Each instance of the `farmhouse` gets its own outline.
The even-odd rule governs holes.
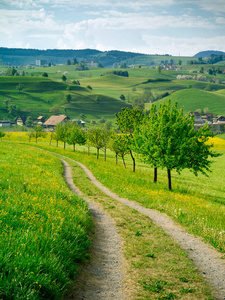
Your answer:
[[[98,62],[94,61],[81,61],[81,64],[86,65],[84,66],[96,68],[98,67]]]
[[[71,121],[71,122],[76,123],[82,127],[85,127],[86,122],[85,122],[80,119],[74,119],[72,120]]]
[[[218,117],[213,118],[213,122],[210,122],[209,120],[208,124],[211,129],[211,132],[214,134],[218,134],[225,133],[225,117],[221,116],[216,116]],[[195,130],[197,130],[201,128],[206,123],[202,124],[197,122],[195,122],[194,127]]]
[[[39,116],[36,121],[37,124],[42,125],[43,125],[44,121],[45,123],[45,118],[43,116]]]
[[[11,125],[11,121],[7,120],[0,120],[0,127],[10,127]]]
[[[56,127],[56,125],[63,123],[67,120],[68,120],[68,117],[64,115],[60,115],[56,116],[52,116],[43,124],[45,128],[52,130]]]
[[[17,124],[17,125],[24,126],[27,119],[27,116],[18,116],[16,120]]]

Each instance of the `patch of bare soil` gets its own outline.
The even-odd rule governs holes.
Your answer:
[[[173,237],[176,242],[187,252],[189,257],[207,282],[213,287],[215,291],[213,295],[215,299],[221,300],[225,300],[225,262],[222,258],[222,254],[217,252],[214,248],[209,245],[205,243],[199,238],[191,234],[187,233],[185,229],[175,222],[165,214],[164,214],[152,209],[145,208],[140,205],[125,198],[121,198],[117,195],[101,184],[94,176],[88,168],[81,163],[77,162],[77,163],[84,171],[88,176],[92,183],[94,184],[106,194],[116,200],[138,211],[143,214],[148,216],[153,222],[162,228],[169,235]],[[113,297],[111,298],[104,298],[104,299],[118,299]],[[97,299],[97,298],[89,298],[90,299]],[[103,299],[103,298],[98,298],[99,299]]]
[[[121,242],[115,225],[113,219],[108,216],[98,205],[87,198],[83,197],[87,202],[95,224],[95,232],[92,246],[90,250],[91,256],[91,263],[86,266],[82,271],[83,271],[78,281],[72,288],[68,294],[64,296],[63,300],[79,300],[83,299],[94,300],[121,300],[125,299],[123,289],[123,257],[121,247]],[[70,171],[70,167],[66,161],[62,160],[64,167],[64,177],[72,191],[77,194],[82,195],[78,188],[74,185]]]

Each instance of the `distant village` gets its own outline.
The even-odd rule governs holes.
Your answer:
[[[75,119],[69,120],[69,118],[65,115],[52,115],[51,117],[46,120],[45,119],[43,116],[39,116],[36,120],[33,121],[31,126],[39,125],[43,126],[45,131],[54,131],[55,127],[59,124],[61,124],[65,122],[66,121],[75,122],[82,127],[85,127],[85,122],[79,119]],[[0,127],[9,127],[17,125],[22,126],[27,126],[28,128],[27,122],[27,118],[28,120],[29,116],[19,116],[16,118],[16,122],[14,123],[8,120],[0,120]]]
[[[218,116],[214,117],[213,113],[205,113],[201,115],[199,112],[195,111],[196,112],[191,112],[192,116],[193,114],[195,118],[194,126],[195,130],[197,130],[202,127],[207,123],[210,128],[211,126],[211,130],[213,134],[218,134],[225,133],[225,117],[223,116]],[[65,122],[65,121],[76,122],[82,127],[84,128],[85,127],[85,123],[83,120],[79,119],[75,119],[69,120],[69,118],[65,115],[52,115],[51,117],[46,120],[43,116],[39,116],[36,120],[33,121],[31,126],[39,125],[43,126],[45,131],[54,131],[55,127],[59,124],[61,124]],[[26,126],[28,127],[26,120],[30,117],[26,116],[19,116],[16,118],[16,122],[12,122],[8,120],[0,120],[0,127],[9,127],[17,125],[22,126]]]

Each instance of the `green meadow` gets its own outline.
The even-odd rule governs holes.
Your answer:
[[[60,299],[63,294],[70,289],[71,282],[79,276],[79,265],[88,259],[87,251],[90,244],[88,233],[93,226],[85,202],[70,192],[62,177],[63,170],[59,157],[53,154],[63,155],[72,166],[74,182],[89,198],[97,202],[114,218],[123,241],[123,250],[126,261],[125,282],[131,299],[199,299],[212,300],[210,289],[205,284],[183,250],[159,228],[146,217],[106,196],[94,186],[76,163],[72,162],[69,158],[84,163],[103,184],[121,196],[137,202],[146,207],[153,208],[166,213],[193,233],[201,237],[224,254],[225,217],[224,176],[217,178],[217,170],[222,176],[225,163],[224,155],[217,158],[213,164],[210,179],[202,176],[197,178],[187,171],[180,175],[173,173],[173,191],[169,192],[166,187],[166,173],[160,169],[158,184],[153,184],[153,170],[138,160],[137,169],[133,174],[131,160],[126,156],[127,169],[124,169],[121,160],[116,166],[113,152],[107,151],[107,160],[103,161],[103,153],[97,161],[94,147],[88,154],[85,146],[77,147],[78,151],[73,152],[70,146],[63,149],[63,144],[49,146],[49,137],[39,139],[37,144],[32,140],[28,144],[26,132],[12,133],[10,137],[6,135],[1,141],[0,155],[1,163],[0,194],[1,208],[0,221],[4,226],[1,235],[1,264],[0,290],[2,299]],[[217,141],[218,149],[225,148],[224,140]],[[42,151],[38,148],[52,152],[52,154]],[[219,151],[224,154],[224,150]]]
[[[167,191],[167,175],[166,170],[159,170],[158,181],[157,185],[153,183],[153,169],[139,160],[136,173],[132,172],[132,161],[128,155],[125,157],[127,168],[123,168],[122,161],[116,166],[114,154],[107,149],[107,160],[103,162],[103,158],[96,160],[96,150],[92,147],[89,155],[87,155],[87,149],[84,145],[76,148],[80,151],[73,152],[71,147],[67,146],[65,150],[61,147],[57,148],[52,141],[53,146],[48,147],[49,142],[49,138],[39,140],[38,146],[67,156],[77,160],[85,164],[102,183],[119,195],[138,202],[147,207],[154,208],[166,213],[183,225],[187,227],[189,231],[202,237],[207,242],[211,244],[221,252],[225,252],[225,201],[224,192],[225,186],[224,175],[225,157],[224,153],[225,149],[224,139],[216,138],[213,139],[215,151],[220,151],[221,155],[213,160],[211,167],[212,172],[208,173],[208,177],[200,174],[196,177],[186,169],[180,175],[172,171],[172,182],[173,192]],[[10,137],[11,140],[15,139],[23,143],[29,140],[25,133],[16,133]],[[8,140],[6,135],[3,139]]]
[[[61,161],[51,154],[25,146],[14,143],[7,143],[1,142],[0,153],[0,224],[1,228],[0,235],[0,299],[60,299],[79,271],[78,264],[85,260],[90,243],[88,233],[93,225],[85,202],[70,191],[62,177],[63,169]]]

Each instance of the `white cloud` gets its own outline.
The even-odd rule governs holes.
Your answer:
[[[194,3],[194,4],[198,4],[200,8],[205,10],[208,11],[212,12],[225,13],[225,1],[223,0],[213,0],[215,1],[209,0],[197,0],[195,1],[190,1]]]
[[[154,53],[163,54],[167,53],[175,55],[192,56],[201,51],[206,50],[218,50],[225,51],[225,36],[218,36],[210,38],[172,38],[166,36],[162,37],[153,36],[144,34],[143,39],[148,46],[150,53]],[[146,49],[143,49],[143,52],[145,52]]]

